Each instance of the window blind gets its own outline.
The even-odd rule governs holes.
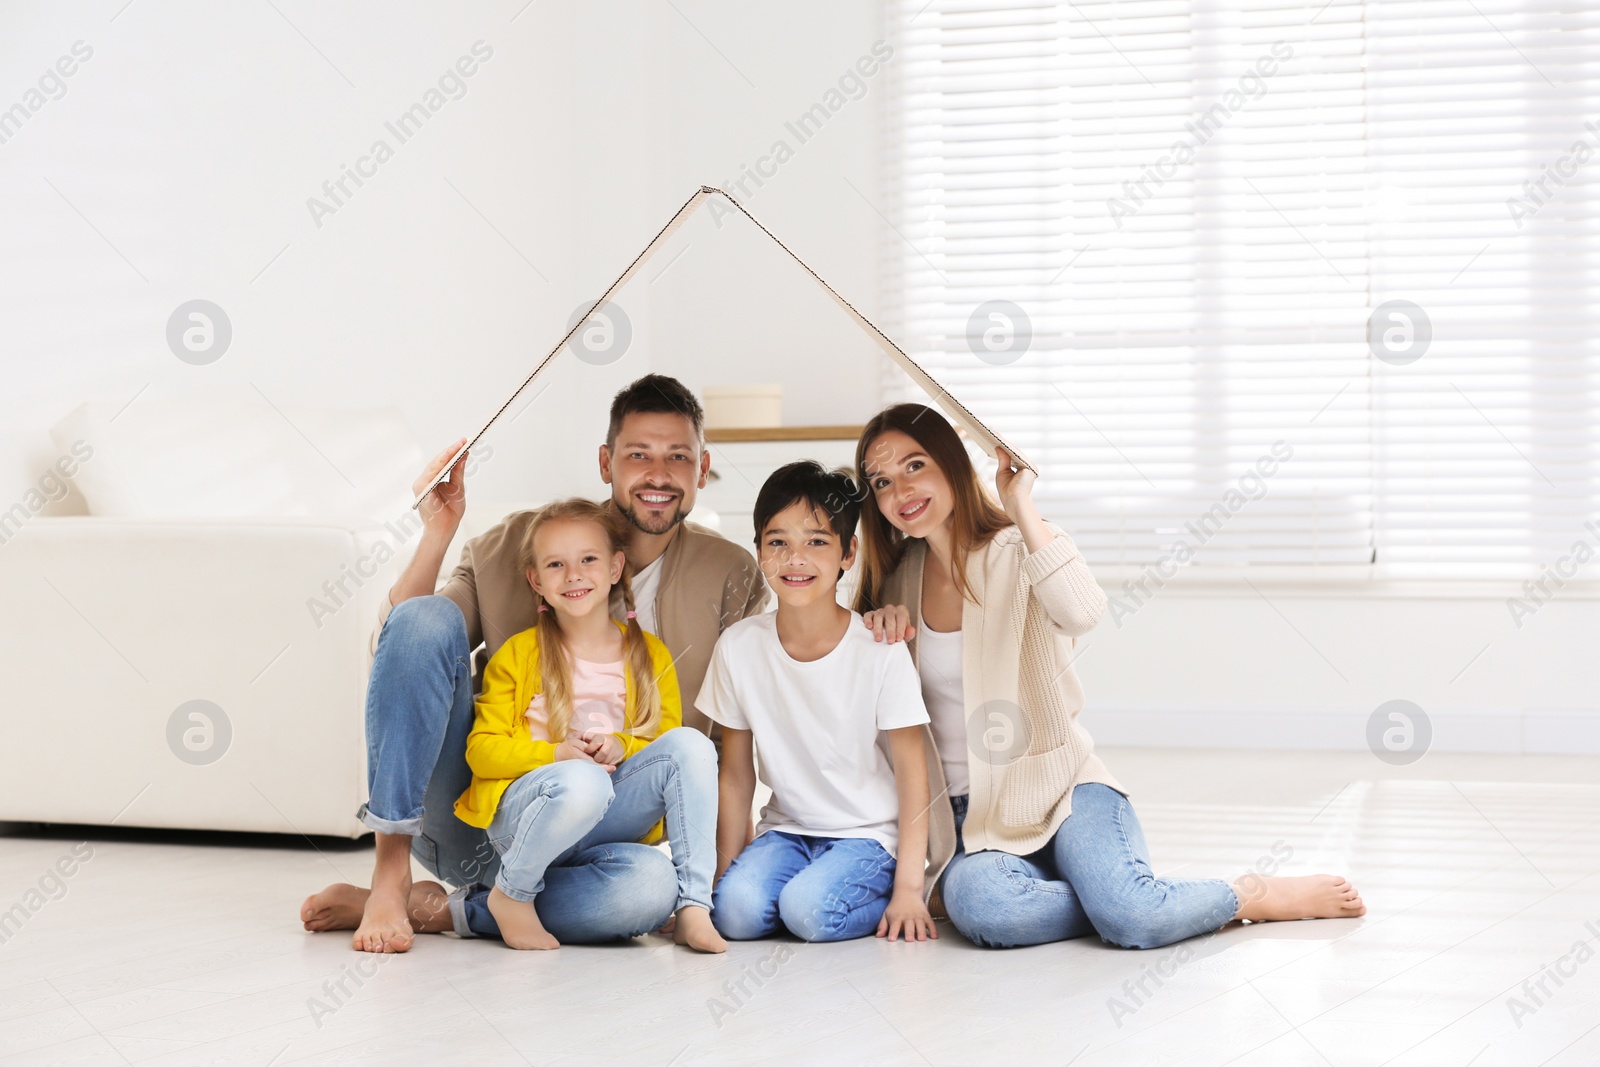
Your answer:
[[[1010,3],[905,0],[891,6],[896,46],[886,188],[886,317],[907,351],[1042,467],[1036,497],[1098,564],[1292,567],[1363,576],[1456,579],[1518,575],[1567,553],[1597,511],[1595,285],[1600,281],[1594,179],[1600,174],[1600,10],[1495,0],[1176,2],[1170,0]]]

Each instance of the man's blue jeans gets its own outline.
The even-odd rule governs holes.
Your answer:
[[[456,932],[467,937],[485,930],[483,922],[474,922],[466,888],[493,882],[500,863],[485,831],[469,826],[454,816],[453,803],[471,782],[464,749],[473,723],[473,680],[464,619],[454,602],[438,595],[408,599],[393,608],[381,632],[367,691],[366,720],[369,801],[357,813],[364,825],[377,832],[409,834],[415,858],[440,880],[464,888],[450,897]],[[556,938],[573,943],[630,937],[659,927],[670,914],[675,897],[672,863],[656,849],[634,843],[599,846],[550,874],[540,910],[542,921]],[[490,918],[487,929],[498,934]]]
[[[729,866],[714,890],[713,924],[726,939],[747,940],[765,937],[783,928],[807,942],[843,941],[874,933],[887,906],[893,882],[896,861],[877,840],[869,838],[829,838],[767,830],[750,843]]]
[[[1026,858],[994,850],[965,855],[959,831],[967,811],[967,796],[951,797],[957,825],[957,853],[940,879],[945,909],[958,931],[969,940],[984,947],[1015,947],[1047,943],[1096,933],[1108,943],[1129,948],[1155,948],[1217,929],[1234,919],[1240,904],[1232,885],[1222,880],[1167,880],[1154,876],[1141,826],[1127,797],[1105,785],[1090,782],[1074,787],[1071,812],[1049,844]]]

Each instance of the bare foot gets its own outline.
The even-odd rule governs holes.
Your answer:
[[[359,924],[370,890],[346,883],[336,883],[307,898],[301,906],[300,915],[304,929],[315,932],[332,930],[355,929]]]
[[[360,922],[352,939],[352,947],[360,951],[383,953],[408,951],[414,940],[406,905],[410,890],[408,885],[403,888],[391,886],[373,889],[368,896]]]
[[[1366,909],[1356,888],[1343,877],[1323,874],[1291,877],[1266,877],[1250,873],[1235,881],[1234,887],[1241,901],[1237,919],[1257,921],[1315,918],[1350,918],[1365,915]]]
[[[415,942],[407,907],[412,885],[410,869],[411,838],[407,835],[376,833],[376,857],[372,889],[364,905],[362,916],[352,939],[352,947],[359,951],[383,953],[408,951]]]
[[[413,931],[417,933],[439,933],[453,930],[454,924],[449,912],[448,893],[440,882],[424,881],[413,885],[408,897],[407,911]]]
[[[302,905],[301,916],[304,928],[309,931],[318,932],[358,928],[371,890],[347,883],[337,883],[308,898]],[[448,893],[441,884],[433,881],[424,881],[413,885],[408,896],[407,911],[413,933],[437,933],[454,929],[448,908]]]
[[[557,949],[561,945],[542,925],[533,903],[517,901],[505,895],[496,887],[491,890],[487,900],[487,906],[498,924],[504,942],[510,947],[517,949]]]
[[[728,944],[714,928],[707,909],[697,906],[683,906],[677,913],[677,919],[672,936],[675,943],[701,952],[712,953],[724,953]]]

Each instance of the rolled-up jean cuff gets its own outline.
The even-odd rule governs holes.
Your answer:
[[[414,837],[419,835],[422,827],[422,820],[421,816],[403,820],[388,820],[377,816],[370,811],[369,805],[363,804],[357,813],[358,820],[369,829],[379,833],[398,834]]]
[[[471,884],[456,889],[448,895],[447,902],[455,935],[461,938],[478,938],[477,934],[470,929],[466,912],[466,902],[468,897],[478,886]]]
[[[1231,897],[1234,902],[1233,907],[1227,918],[1217,925],[1214,929],[1220,929],[1236,919],[1242,907],[1243,903],[1238,891],[1231,883],[1228,883],[1228,887]]]
[[[500,874],[496,879],[494,888],[499,890],[502,894],[513,900],[524,903],[532,903],[539,893],[532,893],[511,887],[504,877],[504,867],[502,867]]]

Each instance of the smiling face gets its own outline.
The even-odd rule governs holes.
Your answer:
[[[538,528],[534,543],[534,565],[526,572],[530,585],[560,616],[578,618],[596,610],[607,611],[611,587],[621,578],[626,556],[620,551],[612,552],[607,531],[597,522],[555,518]]]
[[[879,511],[891,525],[910,537],[926,537],[929,532],[945,525],[950,521],[954,508],[954,496],[945,475],[914,438],[898,430],[887,430],[872,441],[866,452],[866,477]]]
[[[841,570],[850,568],[857,543],[853,536],[847,545],[830,527],[827,517],[811,504],[802,500],[790,505],[773,516],[761,533],[759,563],[764,575],[782,603],[792,607],[808,606],[821,600],[834,601],[836,588]]]
[[[619,510],[639,530],[653,535],[671,531],[693,508],[697,490],[705,486],[711,456],[701,446],[689,417],[671,413],[634,413],[623,419],[613,444],[600,449],[601,478],[612,487],[612,499]]]

